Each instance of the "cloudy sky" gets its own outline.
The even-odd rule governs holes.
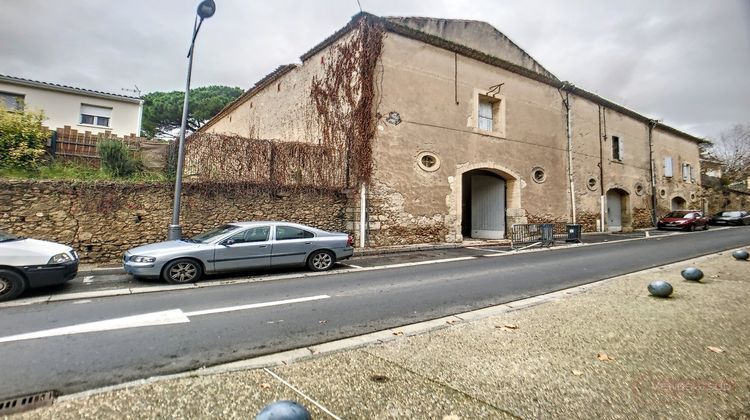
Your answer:
[[[360,0],[363,10],[382,16],[423,16],[486,21],[499,29],[558,77],[639,112],[700,137],[713,137],[737,123],[750,123],[750,0],[523,0]],[[184,90],[186,55],[198,0],[3,0],[0,23],[0,74],[124,94],[123,88],[137,87],[144,93],[159,90]],[[192,87],[221,84],[246,88],[281,64],[298,62],[301,54],[344,25],[359,11],[357,0],[275,0],[271,1],[217,0],[217,13],[205,21],[197,42]]]

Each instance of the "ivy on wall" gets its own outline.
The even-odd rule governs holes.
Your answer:
[[[375,135],[377,119],[375,113],[376,88],[375,84],[377,63],[381,54],[384,29],[381,23],[366,19],[362,19],[351,37],[346,41],[331,47],[326,56],[322,57],[323,67],[322,77],[314,77],[310,95],[317,114],[317,123],[321,131],[323,144],[341,150],[346,150],[347,168],[346,186],[353,186],[361,182],[369,182],[372,170],[372,151],[371,142]]]
[[[384,31],[381,23],[363,18],[354,29],[342,41],[332,45],[321,58],[321,71],[312,80],[309,93],[309,107],[301,111],[308,137],[300,142],[257,139],[255,127],[249,127],[250,136],[197,133],[191,136],[186,145],[186,179],[191,180],[194,188],[209,190],[215,188],[260,188],[276,192],[279,188],[305,190],[338,190],[354,187],[370,180],[372,169],[372,140],[375,136],[377,120],[375,111],[376,89],[376,70],[381,51]]]

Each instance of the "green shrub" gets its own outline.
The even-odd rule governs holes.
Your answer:
[[[43,159],[46,153],[46,141],[50,136],[50,132],[42,127],[42,122],[45,118],[41,112],[9,112],[0,106],[0,167],[34,170]]]
[[[98,142],[97,148],[97,152],[101,160],[101,166],[103,170],[112,176],[124,178],[132,176],[136,174],[142,169],[142,165],[140,161],[126,145],[121,141],[113,139],[103,139]]]

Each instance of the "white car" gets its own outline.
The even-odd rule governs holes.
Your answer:
[[[64,283],[74,278],[78,272],[79,259],[72,247],[53,242],[31,239],[0,231],[0,302],[16,298],[28,288],[33,288],[54,285]]]

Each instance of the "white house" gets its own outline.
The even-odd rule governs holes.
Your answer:
[[[81,132],[88,131],[95,134],[109,131],[117,136],[140,135],[141,127],[143,102],[140,98],[26,79],[0,74],[0,105],[11,110],[29,109],[43,112],[46,118],[45,125],[52,130],[68,126]]]

